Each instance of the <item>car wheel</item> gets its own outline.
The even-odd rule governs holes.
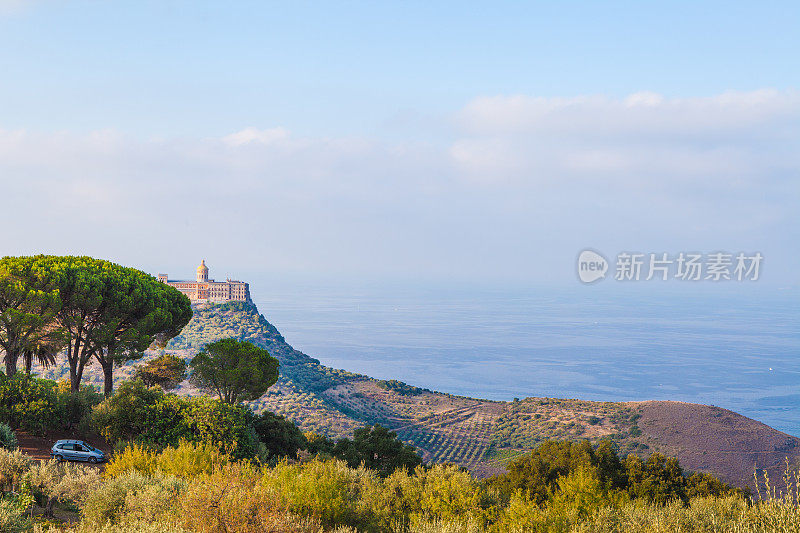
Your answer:
[[[88,462],[92,464],[95,464],[97,461],[98,460],[94,457],[89,457]]]

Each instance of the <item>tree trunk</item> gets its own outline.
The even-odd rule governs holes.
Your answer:
[[[16,373],[17,369],[17,360],[18,356],[10,354],[11,353],[6,353],[5,357],[5,361],[6,373],[7,377],[12,377]]]
[[[43,513],[43,516],[49,518],[53,517],[53,506],[56,500],[56,498],[50,497],[49,496]]]
[[[33,352],[29,350],[26,350],[23,355],[24,364],[26,373],[31,375],[32,368]]]
[[[71,392],[78,392],[79,390],[80,381],[77,377],[76,369],[71,363],[69,370],[70,378],[70,384]]]
[[[104,384],[104,394],[106,398],[112,397],[113,391],[113,360],[106,363],[108,364],[103,364]]]

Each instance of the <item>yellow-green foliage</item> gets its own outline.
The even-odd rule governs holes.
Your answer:
[[[41,526],[36,526],[33,533],[142,533],[193,533],[172,523],[162,522],[140,521],[142,522],[127,522],[123,524],[114,524],[110,523],[102,524],[91,524],[87,522],[82,522],[77,526],[73,528],[56,530],[52,527],[45,528]]]
[[[53,504],[58,501],[70,501],[80,504],[90,494],[100,486],[101,480],[100,471],[94,467],[60,462],[53,459],[48,461],[41,461],[33,465],[25,476],[26,481],[40,493],[47,497],[46,512],[50,511]]]
[[[26,531],[30,526],[30,522],[25,515],[25,509],[20,506],[13,500],[0,500],[0,530],[4,533],[16,533]]]
[[[164,475],[171,475],[182,478],[192,477],[205,473],[211,473],[217,467],[227,464],[230,460],[229,456],[220,452],[218,448],[209,444],[183,441],[176,447],[168,447],[158,453],[135,443],[115,454],[111,462],[107,465],[105,473],[106,477],[117,477],[125,473],[133,471],[150,476],[158,472]]]
[[[28,471],[33,463],[30,457],[18,450],[11,451],[0,447],[0,493],[8,492],[17,490],[24,474]]]
[[[86,497],[82,507],[82,513],[86,523],[95,526],[107,524],[121,524],[147,522],[176,523],[178,499],[186,486],[186,482],[173,476],[159,473],[147,475],[134,471],[130,471],[108,480],[99,489],[92,492]]]
[[[344,461],[315,459],[297,464],[280,463],[272,468],[245,462],[187,460],[193,453],[203,456],[203,449],[187,447],[169,452],[177,465],[168,476],[159,464],[161,454],[135,449],[125,463],[131,467],[110,474],[99,488],[92,488],[80,507],[84,520],[69,533],[151,533],[156,531],[168,533],[258,533],[265,531],[296,533],[320,533],[324,530],[339,533],[374,532],[409,533],[692,533],[696,532],[743,533],[800,531],[800,507],[798,503],[798,477],[787,476],[786,490],[777,491],[762,481],[768,499],[756,504],[737,495],[692,498],[687,505],[680,498],[663,505],[641,498],[633,500],[627,492],[602,481],[597,470],[584,466],[559,477],[545,500],[540,503],[520,489],[508,496],[457,467],[444,465],[397,471],[385,479],[364,468],[349,468]],[[20,512],[3,514],[6,504],[0,511],[0,520],[20,520]]]
[[[449,522],[466,522],[483,524],[493,518],[494,506],[498,503],[496,491],[487,489],[467,472],[453,465],[435,465],[431,468],[417,467],[411,474],[405,470],[394,471],[381,485],[374,487],[367,494],[369,507],[382,510],[381,519],[384,526],[407,522],[413,526],[432,520],[443,520]]]
[[[239,463],[223,466],[212,473],[199,476],[190,482],[180,502],[180,524],[191,531],[202,533],[214,533],[218,532],[239,533],[283,532],[288,533],[316,533],[320,530],[319,523],[312,518],[300,518],[287,511],[285,504],[277,494],[263,483],[258,483],[261,472],[251,465]]]
[[[554,512],[583,519],[590,516],[602,507],[613,507],[617,508],[629,501],[627,493],[617,490],[608,490],[593,471],[587,468],[580,468],[574,472],[563,477],[557,482],[558,489],[549,501],[548,507]]]
[[[365,527],[372,523],[374,514],[376,510],[365,504],[362,495],[376,489],[380,482],[376,474],[363,468],[349,468],[345,462],[338,460],[319,461],[315,460],[307,463],[290,465],[285,462],[265,471],[261,483],[278,501],[290,511],[298,515],[311,517],[319,520],[328,527],[341,524],[357,527]]]

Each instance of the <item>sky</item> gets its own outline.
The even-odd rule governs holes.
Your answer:
[[[612,257],[619,252],[761,252],[765,258],[761,284],[796,287],[800,242],[800,8],[796,2],[172,2],[109,2],[0,0],[0,252],[4,255],[45,253],[93,255],[173,277],[190,277],[203,257],[215,276],[271,276],[276,279],[399,280],[414,283],[576,284],[575,258],[587,247]]]

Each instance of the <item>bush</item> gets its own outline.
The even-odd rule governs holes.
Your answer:
[[[610,489],[604,485],[592,469],[582,467],[557,481],[558,489],[552,496],[547,507],[555,514],[572,518],[576,521],[581,521],[591,516],[598,510],[604,507],[619,507],[630,501],[626,493],[619,490]]]
[[[376,424],[375,426],[368,426],[354,430],[354,440],[339,439],[331,452],[334,456],[344,460],[353,468],[362,465],[369,469],[375,470],[381,477],[386,477],[399,468],[413,469],[422,463],[421,457],[416,453],[414,448],[398,439],[396,433]]]
[[[0,500],[0,530],[4,533],[20,533],[29,530],[31,524],[30,521],[26,516],[26,509],[22,508],[13,500]]]
[[[216,469],[231,462],[229,456],[222,453],[213,445],[202,443],[198,444],[184,441],[176,447],[169,447],[159,452],[152,451],[136,443],[130,445],[116,453],[111,461],[106,467],[105,476],[113,478],[134,471],[144,475],[151,476],[157,473],[162,475],[175,476],[179,478],[189,478],[212,472]]]
[[[364,495],[364,507],[380,510],[378,518],[380,527],[385,530],[396,524],[410,524],[416,528],[432,523],[439,522],[466,524],[484,524],[493,518],[492,507],[497,505],[499,501],[494,490],[486,488],[466,471],[454,465],[438,465],[427,468],[420,466],[411,472],[403,468],[396,471]]]
[[[255,456],[257,443],[248,427],[249,412],[244,406],[228,404],[208,397],[187,398],[165,393],[157,387],[146,387],[139,379],[123,383],[112,397],[105,400],[93,410],[92,425],[109,442],[131,441],[155,447],[177,446],[183,441],[210,443],[237,458],[251,458]]]
[[[82,513],[85,519],[91,524],[100,525],[108,523],[118,523],[122,517],[127,497],[129,493],[141,492],[151,485],[161,482],[158,478],[154,478],[135,471],[131,471],[108,480],[101,485],[99,489],[92,492],[88,495],[82,508]]]
[[[374,509],[366,505],[361,499],[362,494],[376,490],[379,482],[377,476],[372,472],[362,468],[350,468],[342,461],[333,459],[325,461],[314,460],[307,463],[290,465],[284,462],[271,469],[265,471],[262,481],[263,485],[279,504],[295,514],[321,521],[324,526],[346,525],[358,528],[367,528],[374,524]]]
[[[87,466],[62,463],[54,459],[49,461],[40,461],[34,464],[26,475],[27,482],[40,494],[46,497],[44,516],[52,516],[53,503],[70,501],[78,504],[82,503],[89,493],[100,487],[100,474],[99,469]]]
[[[656,498],[629,498],[630,486],[614,487],[608,471],[616,463],[602,448],[593,449],[594,462],[579,464],[585,448],[553,447],[539,455],[539,459],[561,450],[551,458],[570,457],[580,465],[557,478],[542,504],[531,498],[520,487],[504,499],[493,485],[476,480],[468,472],[452,465],[419,466],[411,472],[401,467],[383,480],[372,470],[348,467],[344,461],[314,459],[305,463],[280,462],[273,468],[257,466],[251,461],[225,462],[207,459],[220,451],[210,445],[198,446],[184,442],[179,448],[158,453],[138,446],[126,450],[109,466],[108,477],[102,485],[81,482],[81,475],[69,482],[73,494],[88,494],[81,502],[84,522],[68,530],[73,533],[156,533],[211,532],[252,533],[264,531],[303,533],[330,531],[337,533],[375,532],[420,533],[520,533],[524,532],[645,533],[712,531],[763,532],[800,531],[800,508],[797,485],[785,493],[751,505],[739,496],[693,498],[686,506],[679,498],[663,504]],[[39,488],[58,485],[69,476],[58,474],[69,469],[99,471],[44,461],[36,467],[18,460],[20,453],[0,450],[0,471],[15,479],[26,478],[31,484],[17,482],[17,486]],[[15,531],[25,497],[1,500],[15,502],[15,507],[0,507],[0,525],[12,524],[1,531]],[[640,463],[642,480],[675,469],[658,455]],[[714,492],[722,489],[710,478],[687,483]],[[798,480],[795,473],[787,472],[787,480]],[[643,483],[632,469],[634,484]],[[165,474],[166,469],[183,477]]]
[[[299,450],[307,447],[308,443],[305,436],[293,422],[287,420],[282,416],[267,411],[254,418],[252,425],[260,441],[264,443],[268,451],[268,459],[284,457],[296,458]]]
[[[18,491],[23,477],[30,469],[33,463],[31,458],[17,449],[12,451],[0,447],[0,493],[13,492]]]
[[[207,397],[186,399],[186,408],[183,422],[195,441],[211,443],[230,454],[235,458],[254,458],[256,451],[256,440],[248,425],[250,411],[242,405],[233,405]]]
[[[42,434],[58,420],[57,402],[58,398],[56,382],[32,377],[23,373],[19,373],[9,378],[4,374],[0,374],[0,418],[6,421],[11,428],[22,428],[33,433]]]
[[[548,441],[543,443],[531,453],[511,461],[507,466],[508,473],[490,479],[487,483],[498,488],[507,499],[518,492],[538,505],[545,503],[554,495],[558,493],[559,483],[571,475],[585,469],[585,475],[595,476],[602,486],[609,490],[625,490],[629,497],[663,506],[674,499],[686,504],[691,496],[722,496],[730,494],[745,496],[746,492],[732,487],[709,474],[696,474],[690,477],[685,476],[677,460],[655,453],[644,460],[631,454],[622,463],[609,441],[604,441],[594,447],[586,441],[576,443]]]
[[[0,447],[9,450],[13,450],[17,448],[17,440],[16,436],[12,430],[7,424],[0,422]]]
[[[179,427],[182,418],[181,404],[176,397],[176,407],[171,410],[168,405],[164,405],[164,393],[159,389],[146,387],[140,379],[122,383],[114,395],[95,407],[92,414],[92,426],[109,442],[138,439],[149,443],[168,444],[169,442],[160,442],[161,439],[169,441],[176,437],[174,428]]]
[[[151,477],[153,482],[136,491],[131,491],[126,494],[123,510],[124,522],[128,524],[151,523],[174,524],[179,521],[178,510],[178,502],[187,487],[187,481],[170,475],[156,475]]]
[[[167,522],[140,521],[136,522],[131,521],[124,524],[113,524],[109,523],[103,524],[90,524],[86,522],[82,522],[77,528],[69,530],[69,533],[193,533],[171,523]],[[37,529],[33,533],[42,533],[45,531]],[[48,533],[52,530],[48,529]]]
[[[58,383],[57,388],[58,395],[57,402],[57,409],[59,418],[62,426],[66,428],[71,429],[77,426],[80,430],[84,430],[88,428],[89,420],[93,407],[99,404],[103,399],[103,395],[98,392],[94,386],[82,385],[77,393],[72,391],[68,380],[63,380]]]
[[[77,392],[71,392],[68,382],[55,383],[55,381],[33,377],[23,373],[19,373],[10,378],[0,373],[0,418],[6,420],[10,427],[14,429],[20,428],[41,435],[48,430],[76,427],[87,419],[92,407],[100,402],[102,396],[95,391],[94,387],[84,386]]]
[[[269,531],[292,533],[316,533],[320,531],[319,522],[311,518],[300,518],[288,512],[285,503],[276,493],[263,483],[259,483],[260,472],[250,465],[239,463],[225,466],[212,473],[197,477],[190,482],[182,499],[180,508],[181,524],[189,530],[202,533],[209,533],[221,531],[236,533],[258,533]]]

